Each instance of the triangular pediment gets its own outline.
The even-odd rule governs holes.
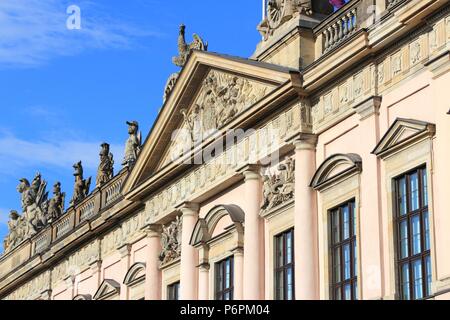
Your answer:
[[[435,125],[427,122],[410,119],[405,119],[397,118],[386,133],[382,138],[372,153],[381,157],[385,156],[407,144],[411,143],[424,136],[431,135],[435,133]]]
[[[104,300],[120,294],[120,284],[118,283],[114,280],[110,279],[105,279],[99,288],[94,296],[94,300]]]
[[[264,99],[283,85],[290,81],[292,76],[290,69],[256,61],[200,51],[194,51],[179,75],[159,114],[157,119],[143,147],[137,162],[124,186],[125,194],[157,172],[170,165],[176,155],[180,154],[180,150],[185,150],[188,143],[196,146],[199,134],[203,139],[217,129],[223,129],[241,114]]]

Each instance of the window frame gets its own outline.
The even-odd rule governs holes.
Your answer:
[[[275,300],[288,301],[287,296],[288,296],[287,291],[288,287],[287,282],[287,273],[289,269],[292,269],[292,286],[293,290],[292,295],[292,301],[295,300],[295,232],[294,228],[290,228],[274,236],[274,288],[275,292],[274,294]],[[286,262],[288,257],[287,254],[287,236],[290,232],[292,244],[291,245],[292,255],[291,262],[289,263]],[[283,238],[283,252],[282,254],[283,263],[280,267],[278,261],[279,263],[278,254],[279,252],[278,239]],[[283,297],[279,296],[280,289],[277,275],[281,272],[283,273]]]
[[[428,258],[430,262],[431,283],[433,275],[433,269],[431,257],[432,236],[431,231],[430,196],[428,179],[429,175],[427,168],[427,164],[422,164],[394,177],[392,181],[394,193],[393,196],[393,209],[395,257],[396,282],[397,298],[401,300],[425,300],[433,297],[432,288],[428,291],[427,268],[426,258]],[[415,284],[413,268],[413,263],[420,260],[421,264],[422,274],[421,272],[423,298],[414,298]],[[411,221],[414,216],[419,216],[420,226],[420,240],[421,252],[413,255],[414,241],[413,227]],[[414,173],[418,175],[418,195],[419,209],[411,210],[412,205],[411,188],[411,177]],[[402,252],[400,230],[403,221],[407,221],[408,247],[407,257],[403,258],[401,256]],[[400,180],[405,178],[406,192],[406,213],[401,215],[399,203],[400,195]],[[409,286],[408,299],[406,298],[403,287],[403,279],[402,265],[408,264],[409,275],[408,280]],[[428,223],[429,247],[426,251],[425,238],[426,233],[425,224],[425,214],[428,214]],[[427,204],[424,206],[424,186],[426,186]],[[425,173],[426,177],[425,185],[423,174]]]
[[[357,219],[357,215],[356,198],[352,198],[328,210],[328,214],[327,216],[329,228],[329,239],[328,243],[329,257],[329,273],[330,277],[329,290],[330,297],[332,300],[344,300],[345,286],[350,284],[351,288],[351,301],[358,300],[359,296],[359,270],[358,266],[359,260],[359,251]],[[344,233],[344,227],[342,209],[346,207],[349,209],[349,238],[342,240],[342,236]],[[345,263],[344,252],[343,248],[348,244],[350,248],[350,278],[345,280]],[[339,213],[339,239],[335,244],[334,239],[333,221],[334,213],[338,211]],[[339,271],[340,281],[335,280],[335,251],[339,249],[340,268]],[[337,290],[340,290],[340,297],[339,299],[336,294]]]
[[[179,301],[180,299],[180,281],[177,281],[167,286],[167,300],[172,301]]]
[[[227,301],[232,301],[234,298],[234,276],[235,268],[234,264],[235,260],[233,255],[225,258],[215,263],[214,286],[214,299],[220,301],[224,301],[224,296],[229,293],[231,298]],[[231,263],[230,264],[230,286],[226,288],[226,283],[225,278],[227,262]],[[219,289],[219,281],[220,269],[224,277],[221,281],[222,285]]]

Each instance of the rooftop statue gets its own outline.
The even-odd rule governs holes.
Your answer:
[[[4,242],[5,252],[7,252],[13,249],[25,240],[35,235],[38,231],[47,226],[48,222],[48,194],[46,191],[47,182],[43,181],[40,173],[37,173],[31,184],[28,180],[24,178],[20,179],[20,183],[17,187],[17,191],[21,194],[21,204],[23,212],[21,216],[17,211],[11,210],[8,223],[9,229],[9,233]]]
[[[179,29],[178,44],[178,50],[179,54],[177,57],[173,57],[172,61],[176,65],[180,67],[184,67],[184,66],[187,61],[188,57],[192,50],[196,50],[207,51],[208,43],[203,41],[201,37],[196,34],[193,34],[193,42],[189,44],[186,43],[185,36],[185,32],[186,26],[182,24]]]
[[[108,143],[104,143],[101,145],[100,158],[100,163],[97,174],[97,178],[96,185],[100,186],[106,183],[113,178],[114,174],[114,164],[113,155],[110,151],[110,146]]]
[[[81,161],[77,163],[72,167],[75,169],[75,173],[74,171],[75,180],[74,193],[71,201],[71,205],[74,205],[86,198],[89,193],[91,182],[91,177],[85,180],[83,176],[83,170],[82,163]]]
[[[125,151],[125,156],[122,165],[125,167],[133,168],[141,149],[142,139],[142,134],[139,130],[139,125],[137,121],[133,121],[128,123],[127,121],[129,138],[126,142]]]
[[[176,65],[182,68],[186,63],[190,53],[194,50],[207,51],[208,49],[208,43],[204,41],[201,37],[196,34],[193,34],[193,41],[189,44],[186,43],[185,33],[186,27],[184,24],[180,25],[178,40],[178,56],[172,58],[172,62]],[[163,101],[165,102],[167,98],[170,94],[179,76],[178,72],[171,74],[166,84],[164,92]]]
[[[301,13],[307,15],[311,15],[313,11],[311,0],[268,0],[265,10],[266,10],[266,16],[265,18],[258,27],[258,30],[266,41],[271,34],[272,36],[274,30],[275,30],[288,21],[296,14]]]
[[[63,213],[64,211],[65,195],[66,194],[61,192],[61,184],[62,183],[58,182],[53,186],[53,197],[48,203],[48,217],[49,221],[54,221],[58,219]]]

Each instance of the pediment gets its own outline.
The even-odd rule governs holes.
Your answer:
[[[200,51],[194,51],[180,73],[176,82],[171,92],[168,96],[146,141],[134,168],[124,186],[124,193],[128,192],[155,173],[171,164],[177,154],[187,149],[186,145],[194,145],[218,129],[226,128],[231,122],[246,110],[255,105],[291,79],[291,69],[255,61]]]
[[[432,135],[435,133],[435,125],[427,122],[410,119],[405,119],[397,118],[380,141],[372,153],[380,157],[383,157],[394,152],[400,148],[425,136]]]
[[[99,288],[94,296],[94,300],[104,300],[109,298],[120,294],[120,284],[114,280],[110,279],[105,279]]]
[[[361,157],[357,154],[334,154],[325,160],[320,166],[317,170],[311,182],[310,186],[316,190],[320,191],[331,185],[337,181],[341,181],[346,178],[354,174],[362,171],[362,161]]]

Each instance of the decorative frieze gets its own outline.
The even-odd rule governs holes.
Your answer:
[[[50,277],[50,271],[47,271],[36,277],[32,280],[24,285],[5,298],[5,300],[35,300],[40,299],[43,293],[51,290]]]
[[[165,265],[177,259],[181,256],[181,250],[182,220],[177,216],[175,220],[168,224],[167,226],[163,226],[163,230],[161,236],[161,244],[162,250],[159,258],[161,262],[161,265]]]

